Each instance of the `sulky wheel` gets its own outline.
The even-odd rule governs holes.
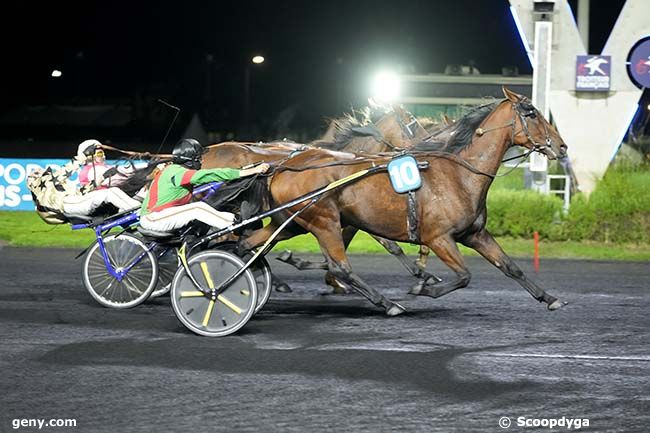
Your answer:
[[[168,247],[158,247],[154,252],[158,258],[157,260],[158,264],[158,282],[154,290],[150,296],[150,298],[156,298],[164,295],[169,292],[173,278],[180,264],[174,248]]]
[[[228,335],[235,332],[247,323],[255,311],[257,296],[257,285],[251,271],[247,270],[214,299],[207,297],[195,287],[183,267],[180,267],[173,278],[171,289],[171,298],[173,310],[180,321],[188,328],[195,333],[206,336],[216,337]],[[237,256],[226,251],[208,250],[192,256],[188,260],[188,266],[198,282],[206,289],[216,288],[244,266],[244,262]]]
[[[260,257],[252,264],[250,268],[257,284],[258,294],[255,313],[259,312],[267,302],[272,292],[272,278],[270,266],[264,257]],[[236,242],[226,242],[215,245],[214,248],[236,254],[237,247]],[[245,263],[252,257],[253,253],[248,251],[242,258]]]
[[[103,306],[111,308],[130,308],[138,305],[148,298],[156,286],[158,279],[158,269],[156,257],[138,237],[123,233],[118,235],[109,235],[103,239],[104,248],[108,261],[117,272],[129,269],[121,278],[111,274],[107,267],[99,242],[95,243],[87,253],[83,265],[83,283],[93,298]]]
[[[255,308],[255,313],[259,312],[264,306],[270,297],[272,289],[272,279],[270,266],[264,257],[260,257],[251,267],[257,286],[258,291],[256,307]],[[249,258],[250,254],[244,257]]]

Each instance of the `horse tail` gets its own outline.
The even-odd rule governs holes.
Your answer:
[[[120,189],[130,196],[134,196],[139,191],[153,179],[154,169],[163,161],[157,160],[152,160],[147,166],[135,170],[123,183],[119,185]]]

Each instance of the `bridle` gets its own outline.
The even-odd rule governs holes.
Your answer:
[[[416,137],[416,133],[413,128],[420,128],[425,129],[421,125],[416,117],[411,113],[407,111],[409,118],[409,123],[404,124],[400,116],[395,111],[394,114],[396,115],[398,124],[399,124],[402,130],[407,136],[410,140]]]
[[[502,160],[502,163],[518,159],[522,160],[513,168],[517,168],[528,156],[534,152],[545,154],[551,154],[551,156],[557,158],[557,154],[552,150],[552,140],[546,122],[542,122],[544,133],[544,143],[540,143],[535,140],[530,132],[527,119],[535,119],[542,114],[525,98],[515,102],[511,102],[514,114],[512,120],[503,125],[485,129],[478,127],[475,132],[479,137],[489,132],[507,127],[511,127],[511,134],[510,143],[514,145],[514,138],[522,132],[526,137],[527,142],[531,144],[531,148],[522,154]],[[521,126],[521,130],[516,130],[517,117]]]
[[[409,120],[406,124],[402,119],[401,116],[394,108],[390,113],[395,119],[400,128],[402,133],[410,140],[415,139],[417,128],[425,129],[421,125],[416,117],[410,112],[405,110],[409,116]],[[400,152],[408,150],[411,148],[400,147],[391,143],[382,136],[371,135],[377,141],[384,144],[393,151]]]
[[[514,138],[518,133],[523,132],[531,146],[530,153],[535,152],[546,154],[550,153],[553,158],[557,158],[558,156],[552,148],[552,140],[546,122],[541,122],[544,130],[544,143],[538,143],[531,135],[528,125],[528,119],[535,119],[539,116],[541,118],[541,114],[533,105],[529,103],[527,99],[523,97],[520,101],[512,103],[515,114],[514,116],[518,116],[519,118],[522,129],[515,134],[515,117],[513,117],[512,124],[511,144],[514,144]]]

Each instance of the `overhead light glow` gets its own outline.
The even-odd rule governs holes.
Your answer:
[[[51,77],[57,78],[62,76],[62,72],[60,70],[56,70],[56,69],[51,72]]]
[[[252,58],[252,62],[255,64],[260,64],[264,62],[265,60],[265,58],[263,56],[257,55]]]
[[[398,75],[392,72],[383,71],[377,74],[374,78],[372,85],[372,98],[379,102],[387,102],[389,103],[395,101],[399,95],[400,91],[400,81]]]

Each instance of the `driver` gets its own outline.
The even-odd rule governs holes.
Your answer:
[[[61,213],[65,216],[87,217],[104,204],[111,204],[121,212],[134,209],[140,207],[140,202],[132,198],[121,190],[115,187],[95,189],[95,182],[89,182],[78,188],[69,178],[83,166],[92,165],[95,155],[95,149],[97,145],[102,145],[96,140],[86,140],[78,146],[77,155],[68,163],[61,168],[55,171],[50,168],[43,170],[36,170],[28,176],[27,184],[34,197],[39,214],[47,222],[51,224],[57,224],[65,222],[65,218],[61,218]]]
[[[81,169],[79,173],[79,185],[88,189],[100,189],[112,187],[112,186],[121,187],[135,171],[133,163],[128,163],[122,166],[117,165],[115,166],[107,165],[103,146],[98,140],[86,140],[80,146],[79,153],[83,152],[86,157],[86,163]]]
[[[140,210],[140,225],[145,229],[163,232],[169,232],[187,225],[192,221],[196,220],[218,229],[232,225],[235,215],[228,212],[220,212],[203,202],[191,202],[193,187],[212,182],[233,180],[247,176],[267,172],[270,166],[265,163],[253,168],[242,170],[230,168],[200,169],[204,149],[196,139],[183,139],[177,143],[172,152],[172,164],[168,166],[157,175],[152,182]]]

